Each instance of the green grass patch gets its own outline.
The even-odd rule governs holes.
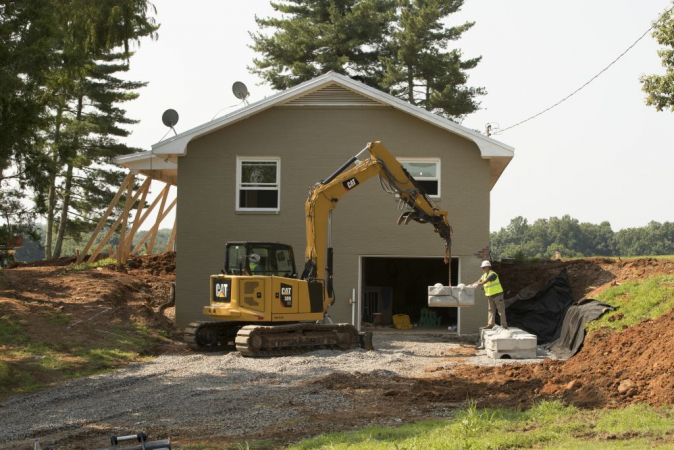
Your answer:
[[[640,281],[630,282],[617,286],[612,287],[604,291],[598,296],[598,300],[617,307],[617,311],[607,313],[599,319],[589,324],[588,330],[596,330],[604,326],[617,331],[636,324],[646,319],[655,319],[674,307],[674,275],[659,275]]]
[[[49,320],[53,323],[59,325],[67,325],[71,323],[72,317],[68,314],[64,313],[60,311],[54,311],[48,314],[48,316]]]
[[[146,360],[154,354],[154,350],[159,344],[169,341],[164,335],[151,328],[130,324],[107,330],[99,330],[95,335],[83,340],[54,342],[40,342],[26,334],[19,320],[4,315],[0,320],[0,345],[6,346],[0,358],[0,395],[5,395],[31,392],[59,382],[78,377],[96,374],[115,369],[131,362]],[[64,327],[71,320],[50,313],[48,322],[51,326]]]
[[[329,434],[302,441],[288,447],[294,450],[339,450],[343,449],[356,450],[362,449],[375,450],[437,450],[530,448],[563,449],[648,448],[674,448],[674,444],[667,444],[674,432],[673,408],[656,408],[640,405],[621,410],[582,411],[557,401],[545,401],[526,411],[502,409],[478,409],[473,405],[457,413],[452,419],[427,421],[407,424],[397,428],[370,427],[356,432]]]
[[[91,263],[82,263],[70,266],[68,270],[76,271],[80,271],[93,269],[99,267],[104,267],[112,265],[117,265],[117,260],[113,258],[107,258]]]
[[[30,336],[25,332],[18,319],[7,315],[0,317],[0,345],[7,345],[5,346],[21,344],[30,341]]]

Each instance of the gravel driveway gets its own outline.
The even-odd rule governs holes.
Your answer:
[[[458,341],[450,334],[414,334],[384,331],[374,334],[375,351],[366,352],[360,349],[343,352],[324,350],[297,356],[262,359],[243,358],[237,352],[204,354],[186,353],[161,356],[149,362],[133,364],[109,373],[70,381],[48,390],[12,398],[0,406],[0,449],[32,448],[33,438],[39,438],[43,446],[52,445],[57,449],[89,449],[106,445],[110,434],[131,434],[144,429],[154,439],[171,438],[180,442],[216,442],[229,443],[277,436],[285,433],[285,439],[356,427],[360,423],[351,421],[361,414],[362,393],[324,388],[320,380],[342,373],[354,375],[367,374],[388,377],[430,376],[434,368],[459,364],[508,364],[515,361],[493,361],[474,349],[474,345]],[[418,411],[411,408],[399,417],[373,412],[378,419],[367,423],[393,423],[429,416],[445,415],[446,408]]]

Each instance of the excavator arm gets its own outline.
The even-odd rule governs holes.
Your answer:
[[[305,205],[307,242],[305,257],[305,268],[301,278],[311,280],[324,280],[326,285],[328,305],[335,301],[332,286],[332,248],[330,240],[330,225],[331,211],[336,208],[338,202],[342,197],[367,180],[378,175],[385,190],[398,196],[400,209],[406,209],[398,220],[398,224],[407,224],[411,220],[423,223],[431,223],[438,234],[445,242],[445,263],[451,261],[451,244],[452,230],[449,224],[446,211],[440,210],[420,185],[389,152],[381,142],[371,142],[355,156],[350,159],[328,178],[312,187]],[[369,152],[369,158],[359,159],[365,152]]]

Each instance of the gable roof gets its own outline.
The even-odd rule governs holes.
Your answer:
[[[482,158],[490,160],[490,186],[494,185],[514,155],[514,148],[424,109],[416,106],[343,75],[333,72],[322,75],[218,118],[181,133],[175,136],[152,145],[152,154],[165,157],[185,155],[188,143],[192,140],[219,130],[275,106],[316,105],[330,105],[389,106],[411,115],[431,124],[474,142],[480,150]]]

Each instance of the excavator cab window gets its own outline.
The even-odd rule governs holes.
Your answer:
[[[233,275],[252,275],[277,276],[293,278],[297,277],[292,246],[276,243],[243,242],[241,243],[227,243],[225,263],[225,273]]]

